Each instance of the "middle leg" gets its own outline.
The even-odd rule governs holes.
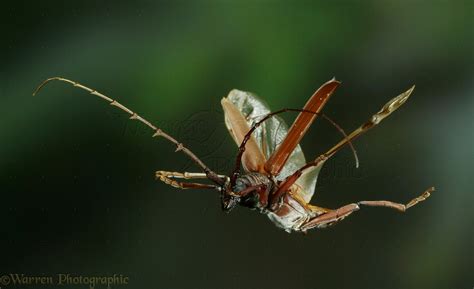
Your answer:
[[[326,152],[322,154],[314,160],[308,163],[294,172],[294,173],[286,178],[280,185],[278,189],[269,197],[271,198],[270,203],[272,204],[278,201],[278,200],[307,170],[313,167],[321,166],[345,145],[348,144],[362,134],[380,123],[385,118],[401,106],[408,99],[414,88],[414,86],[407,91],[390,100],[376,113],[366,122]]]

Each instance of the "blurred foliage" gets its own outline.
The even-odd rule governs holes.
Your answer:
[[[0,87],[0,176],[2,199],[0,208],[2,261],[0,273],[53,274],[64,272],[86,275],[123,274],[131,277],[130,288],[472,288],[474,201],[471,175],[474,139],[473,128],[473,1],[304,1],[114,1],[53,1],[27,2],[15,1],[2,4]],[[344,82],[324,110],[347,130],[357,127],[390,98],[416,84],[415,92],[407,104],[382,124],[355,143],[361,157],[361,169],[355,171],[349,150],[340,153],[324,168],[313,203],[329,208],[364,199],[408,200],[432,184],[438,188],[431,199],[403,215],[381,209],[363,209],[332,229],[310,232],[308,236],[288,234],[275,228],[265,217],[241,208],[228,215],[221,214],[218,195],[205,191],[179,191],[154,181],[154,170],[195,170],[184,156],[172,153],[174,148],[162,140],[151,139],[149,130],[127,121],[126,116],[84,92],[61,83],[52,83],[34,98],[30,93],[43,79],[57,75],[76,80],[126,104],[183,141],[219,172],[227,173],[237,151],[225,128],[219,102],[232,88],[253,91],[266,100],[272,108],[300,107],[318,86],[334,76]],[[331,126],[318,122],[301,143],[308,157],[315,156],[340,138]],[[295,115],[284,116],[290,123]]]

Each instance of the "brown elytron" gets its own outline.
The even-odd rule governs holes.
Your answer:
[[[283,141],[276,149],[265,164],[265,171],[271,175],[278,175],[287,161],[290,155],[299,143],[314,120],[325,104],[334,91],[340,84],[340,82],[331,80],[331,81],[324,85],[314,93],[312,97],[309,99],[304,107],[304,110],[315,112],[315,114],[305,113],[300,113],[291,127],[287,134],[287,136]]]
[[[177,151],[182,151],[203,171],[198,173],[157,171],[155,176],[165,183],[177,188],[212,189],[219,191],[223,210],[228,211],[238,205],[257,210],[266,215],[279,227],[287,231],[305,232],[310,229],[327,227],[343,219],[363,206],[388,207],[402,212],[429,197],[434,188],[430,187],[419,196],[404,204],[384,200],[370,201],[361,201],[349,204],[336,209],[327,209],[309,204],[314,193],[318,174],[325,162],[348,143],[354,151],[357,166],[358,160],[351,142],[360,135],[376,125],[407,101],[415,86],[394,98],[386,104],[365,123],[348,135],[341,128],[325,115],[320,112],[340,83],[333,79],[322,85],[309,99],[303,109],[287,109],[271,112],[264,102],[251,93],[233,90],[221,102],[224,110],[226,126],[239,147],[234,169],[228,176],[215,173],[190,150],[170,135],[115,100],[74,81],[59,77],[54,77],[46,80],[35,90],[34,95],[47,83],[54,80],[65,82],[82,89],[105,100],[110,104],[128,113],[131,120],[138,120],[153,130],[153,137],[163,137],[175,145]],[[318,115],[328,121],[342,133],[344,138],[326,152],[308,162],[305,158],[299,143]],[[296,110],[299,114],[290,129],[277,114]],[[186,181],[194,179],[209,179],[213,184]],[[241,173],[241,166],[246,173]]]

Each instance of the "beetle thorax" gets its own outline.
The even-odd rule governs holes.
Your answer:
[[[235,186],[232,188],[235,193],[238,193],[250,187],[262,185],[265,185],[269,190],[273,185],[273,181],[265,175],[260,173],[251,173],[240,176],[236,179]]]
[[[257,173],[249,173],[241,176],[236,179],[235,186],[232,188],[234,193],[241,196],[239,199],[239,205],[253,209],[257,209],[262,212],[265,212],[268,202],[268,198],[269,194],[274,187],[274,182],[270,178],[263,174]]]

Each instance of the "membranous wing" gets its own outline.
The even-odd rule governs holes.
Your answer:
[[[229,122],[228,109],[224,104],[226,102],[233,104],[233,107],[237,108],[249,128],[255,123],[271,112],[267,104],[255,95],[251,93],[234,89],[230,92],[228,96],[222,100],[225,114],[226,125],[237,144],[239,146],[243,138],[236,137],[235,129],[235,125]],[[288,133],[288,126],[281,117],[274,116],[260,125],[253,133],[253,140],[266,160],[271,156],[286,137]],[[305,201],[309,202],[314,192],[318,174],[321,168],[320,166],[307,171],[295,183],[302,189],[298,191]],[[276,178],[281,181],[307,163],[299,143],[292,153]],[[245,153],[249,152],[249,145],[252,139],[246,145],[243,162],[244,168],[248,171],[256,171],[247,169],[252,166],[246,163]],[[256,150],[250,146],[251,151]],[[256,158],[260,155],[257,153]],[[248,156],[252,158],[249,153]]]

